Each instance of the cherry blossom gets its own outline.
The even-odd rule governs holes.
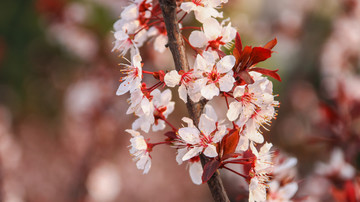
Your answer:
[[[122,95],[129,91],[132,92],[136,89],[140,88],[142,77],[142,65],[141,63],[142,59],[138,51],[134,51],[131,62],[130,64],[121,64],[125,67],[121,70],[122,73],[126,75],[120,80],[123,81],[120,85],[116,93],[116,95]]]
[[[235,37],[236,33],[236,29],[232,27],[230,22],[227,26],[224,26],[224,22],[220,24],[216,19],[210,18],[203,22],[203,31],[194,31],[190,34],[189,39],[190,43],[195,47],[201,48],[205,47],[206,49],[204,50],[208,50],[209,48],[214,51],[220,49],[220,46],[232,41]]]
[[[187,97],[188,95],[193,102],[198,102],[202,96],[201,96],[199,84],[195,82],[197,76],[195,75],[193,69],[188,72],[180,71],[180,75],[176,70],[172,70],[165,75],[164,80],[165,84],[170,87],[175,87],[175,86],[180,84],[179,89],[178,87],[179,96],[186,104],[187,102]]]
[[[217,117],[213,115],[215,115],[213,108],[209,105],[207,105],[205,113],[201,115],[199,125],[199,129],[194,126],[192,122],[188,119],[183,119],[184,122],[188,122],[188,127],[184,127],[179,129],[178,133],[182,141],[188,146],[188,150],[186,154],[182,158],[183,162],[194,157],[203,152],[205,156],[211,157],[215,157],[218,155],[216,149],[216,143],[220,141],[226,132],[226,127],[223,125],[217,125]]]
[[[281,185],[279,181],[273,180],[268,184],[269,186],[269,192],[267,201],[272,202],[292,201],[291,199],[296,193],[298,189],[298,185],[296,182],[292,182],[284,185]]]
[[[151,165],[151,158],[149,154],[148,147],[148,145],[145,140],[143,136],[138,132],[134,130],[126,129],[128,130],[124,130],[129,133],[133,136],[130,140],[131,144],[130,154],[134,156],[133,161],[137,161],[136,165],[138,169],[140,169],[144,170],[143,173],[144,174],[148,173],[150,169]]]
[[[220,91],[229,92],[233,87],[235,80],[233,77],[233,73],[232,68],[235,63],[235,58],[230,55],[223,57],[220,61],[216,62],[216,58],[212,54],[208,52],[204,52],[202,56],[198,54],[194,65],[194,69],[197,74],[202,76],[196,80],[199,89],[203,97],[209,100],[215,96],[219,96]]]
[[[226,3],[228,1],[210,0],[193,0],[189,2],[183,2],[180,6],[181,9],[186,12],[189,13],[194,10],[195,17],[199,22],[203,22],[207,19],[212,18],[210,17],[218,18],[222,18],[223,16],[222,12],[216,11],[218,10],[214,9],[222,3]]]

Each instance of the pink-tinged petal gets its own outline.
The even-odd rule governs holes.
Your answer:
[[[249,187],[249,202],[260,202],[266,201],[266,186],[262,184],[258,181],[256,177],[255,177],[251,179]]]
[[[183,156],[182,160],[185,161],[190,159],[200,154],[201,151],[202,153],[203,147],[195,147],[191,149]]]
[[[164,121],[163,120],[159,120],[158,119],[157,124],[153,124],[152,129],[152,131],[157,132],[155,131],[159,131],[165,129],[166,125]]]
[[[137,19],[139,14],[138,11],[137,5],[136,4],[132,4],[128,6],[124,8],[124,9],[121,13],[121,19],[124,19],[129,21]]]
[[[141,108],[145,115],[149,115],[153,113],[153,107],[151,102],[146,98],[144,98],[143,100],[142,98],[141,104]]]
[[[227,118],[231,121],[235,121],[238,118],[240,113],[242,110],[242,103],[241,103],[237,101],[233,101],[235,102],[231,102],[229,106],[229,111],[228,109],[226,116],[227,114]]]
[[[178,131],[178,133],[182,140],[189,144],[196,144],[200,142],[199,133],[198,129],[196,128],[184,127],[186,128],[180,128]]]
[[[138,161],[137,161],[136,165],[138,169],[144,169],[143,174],[147,174],[151,167],[151,160],[149,156],[147,155],[142,155]]]
[[[222,125],[220,125],[219,127],[218,125],[218,130],[215,134],[212,140],[213,140],[214,143],[216,143],[220,142],[227,133],[226,126]]]
[[[120,30],[118,32],[117,30],[114,34],[115,39],[120,40],[121,41],[129,39],[128,38],[128,33],[127,35],[124,31]]]
[[[257,143],[259,143],[259,144],[264,142],[264,138],[263,135],[258,132],[259,131],[253,130],[246,130],[245,135],[245,137],[246,135],[248,139]]]
[[[199,160],[198,162],[191,163],[189,167],[189,173],[193,183],[198,185],[202,184],[202,179],[203,169],[201,164]]]
[[[129,129],[124,130],[133,136],[133,137],[140,136],[140,133],[137,131],[130,129]]]
[[[244,95],[245,91],[245,86],[237,86],[234,90],[234,94],[233,92],[234,97],[240,97]]]
[[[218,156],[218,154],[216,150],[216,147],[214,145],[210,144],[209,144],[204,151],[204,155],[206,155],[206,156],[211,158],[214,157]]]
[[[211,65],[209,65],[209,63],[199,54],[198,54],[195,61],[194,66],[195,71],[203,71],[210,72],[212,69]]]
[[[196,5],[194,3],[190,2],[183,2],[180,7],[183,11],[188,13],[196,8]]]
[[[191,32],[191,33],[189,37],[189,41],[192,46],[200,48],[204,47],[207,43],[207,41],[203,32],[201,31],[195,31]]]
[[[296,182],[292,182],[287,184],[281,188],[280,189],[278,192],[279,195],[282,196],[283,199],[291,199],[296,193],[298,189],[298,184]]]
[[[132,78],[128,78],[120,84],[117,90],[116,95],[122,95],[129,91],[132,83],[133,81],[133,79]]]
[[[187,102],[187,90],[185,86],[186,85],[181,85],[178,89],[179,96],[181,100],[183,100],[186,104]]]
[[[235,81],[234,77],[228,74],[225,75],[219,79],[219,84],[220,90],[226,92],[230,91],[233,87]]]
[[[228,55],[224,57],[217,63],[217,69],[219,73],[226,73],[230,71],[234,66],[236,61],[235,57],[231,55]]]
[[[194,128],[193,120],[187,117],[183,117],[182,120],[183,122],[187,123],[188,127],[193,128]]]
[[[183,163],[182,157],[183,159],[183,157],[187,152],[188,151],[187,148],[181,148],[177,150],[176,160],[179,165]]]
[[[200,118],[199,124],[199,128],[204,135],[209,136],[216,128],[216,122],[210,118],[205,114],[202,114]]]
[[[203,25],[204,33],[205,34],[208,41],[217,39],[218,37],[221,33],[220,33],[222,29],[221,25],[219,23],[216,19],[212,18],[208,18],[204,23]]]
[[[219,120],[218,119],[217,115],[214,109],[210,104],[206,104],[204,108],[206,109],[204,110],[206,115],[210,118],[215,121]]]
[[[174,87],[179,84],[179,83],[181,79],[181,74],[180,76],[176,70],[173,70],[165,74],[164,79],[165,84],[169,87]]]
[[[248,150],[249,146],[249,140],[246,136],[242,135],[240,135],[240,138],[237,146],[236,149],[237,152],[241,151],[245,151]]]
[[[157,37],[156,38],[154,42],[154,49],[159,52],[162,53],[167,49],[166,45],[168,42],[168,37],[164,35],[160,35]]]
[[[214,83],[207,85],[203,88],[201,90],[201,95],[205,98],[209,100],[211,100],[214,96],[218,96],[219,94],[219,90]]]

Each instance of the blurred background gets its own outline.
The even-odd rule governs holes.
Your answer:
[[[113,44],[113,23],[119,18],[122,8],[128,4],[125,0],[9,0],[0,2],[0,199],[5,202],[90,201],[212,201],[207,185],[199,186],[192,184],[185,164],[178,166],[175,160],[175,149],[158,146],[152,153],[152,167],[148,175],[143,175],[141,170],[137,170],[128,150],[130,135],[124,132],[136,118],[131,115],[125,115],[128,105],[126,101],[128,95],[117,97],[115,93],[121,76],[118,63],[125,61],[111,51]],[[278,41],[273,57],[258,66],[279,70],[282,82],[274,81],[274,92],[281,103],[277,118],[265,135],[281,152],[298,159],[295,177],[300,186],[295,198],[316,201],[350,201],[349,186],[354,188],[355,194],[360,194],[360,183],[358,171],[360,167],[360,8],[359,0],[231,0],[224,8],[224,17],[231,17],[232,24],[237,28],[245,45],[261,46],[276,37]],[[170,53],[158,54],[151,51],[152,46],[147,44],[141,51],[145,69],[171,69],[173,65]],[[237,196],[243,192],[243,182],[223,171],[225,185],[233,202],[243,199]],[[177,102],[175,111],[169,118],[180,127],[179,119],[187,114],[185,106],[179,99],[177,93],[173,93],[173,99]],[[152,140],[161,139],[163,134],[150,134]]]

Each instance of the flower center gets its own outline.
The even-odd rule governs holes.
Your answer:
[[[213,50],[218,50],[220,46],[221,45],[225,45],[225,43],[220,40],[224,37],[220,36],[218,38],[214,40],[208,41],[208,46],[206,47],[206,51],[209,47],[210,48]]]

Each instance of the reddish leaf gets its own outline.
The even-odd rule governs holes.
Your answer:
[[[223,156],[222,160],[231,154],[233,154],[234,153],[238,143],[239,139],[239,130],[237,129],[231,129],[228,134],[224,136],[222,143],[223,149]]]
[[[271,57],[272,50],[261,47],[254,47],[252,50],[250,57],[251,63],[249,66],[254,65],[260,62],[264,61],[269,58]]]
[[[277,44],[277,40],[275,37],[274,39],[268,42],[268,43],[263,47],[267,49],[271,49]]]
[[[252,47],[248,46],[245,46],[243,51],[241,52],[240,63],[241,61],[241,66],[239,70],[239,71],[244,70],[249,66],[248,64],[250,60],[250,56],[252,52]]]
[[[243,80],[248,84],[253,84],[254,82],[254,80],[253,79],[247,71],[240,71],[238,75],[239,75],[242,80]]]
[[[239,65],[240,61],[240,56],[241,58],[240,52],[235,48],[233,51],[233,55],[236,59],[236,64],[235,62],[234,70],[237,70],[235,68]]]
[[[202,179],[203,183],[207,182],[213,175],[220,166],[221,165],[220,161],[216,160],[217,159],[212,159],[212,160],[206,163],[204,167],[204,171],[202,177]]]
[[[236,34],[235,43],[235,49],[237,49],[240,54],[242,50],[242,44],[241,39],[239,33]]]
[[[260,73],[271,77],[279,81],[281,81],[281,80],[280,76],[276,73],[278,70],[279,69],[274,70],[270,70],[262,68],[257,67],[255,68],[251,68],[250,71],[255,71]]]

